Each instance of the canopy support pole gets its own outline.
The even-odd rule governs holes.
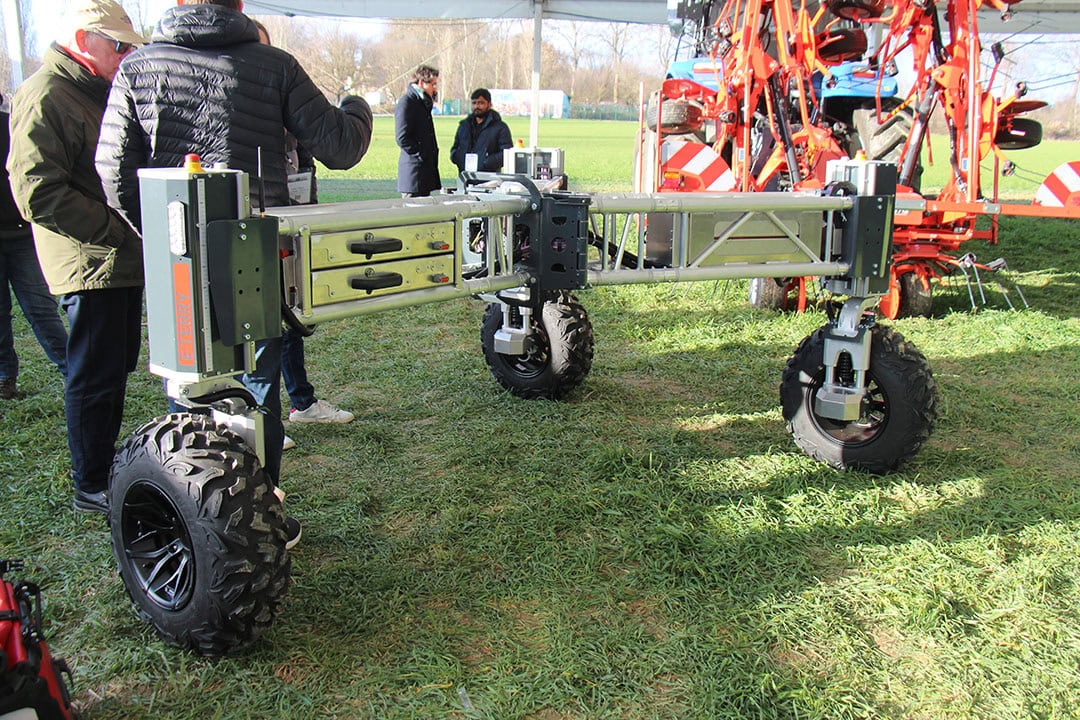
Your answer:
[[[540,109],[540,86],[543,6],[542,0],[535,0],[533,6],[534,10],[533,55],[533,61],[531,93],[530,139],[529,146],[534,148],[538,146],[538,136]]]
[[[2,0],[2,14],[5,30],[5,40],[8,54],[11,64],[11,87],[16,88],[25,78],[24,72],[25,64],[25,58],[20,7],[18,0]]]

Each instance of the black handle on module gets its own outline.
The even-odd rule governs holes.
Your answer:
[[[369,259],[372,255],[399,251],[403,248],[403,244],[400,239],[391,237],[378,237],[368,233],[362,240],[350,241],[347,246],[350,253],[355,254],[366,255]]]
[[[374,290],[400,286],[403,282],[403,277],[400,273],[369,271],[368,274],[350,277],[349,283],[351,288],[357,290],[363,290],[369,293],[373,292]]]

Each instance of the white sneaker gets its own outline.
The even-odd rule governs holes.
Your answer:
[[[282,449],[285,451],[295,448],[296,444],[294,440],[288,436],[284,434],[283,441],[283,445]]]
[[[307,423],[335,423],[344,424],[352,421],[355,417],[353,413],[343,410],[326,401],[320,399],[303,411],[291,409],[289,415],[290,422]]]
[[[300,541],[302,533],[302,527],[298,520],[292,517],[286,517],[284,523],[286,537],[285,550],[292,550]]]

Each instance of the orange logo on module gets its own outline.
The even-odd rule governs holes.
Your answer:
[[[194,367],[196,363],[194,312],[191,283],[191,269],[190,264],[181,262],[173,264],[174,307],[175,319],[177,363],[181,366]]]

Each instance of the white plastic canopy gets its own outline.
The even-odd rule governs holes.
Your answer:
[[[666,23],[667,7],[665,0],[544,0],[538,3],[531,0],[442,0],[438,2],[409,4],[387,0],[245,0],[245,12],[256,14],[274,14],[339,17],[460,19],[465,18],[500,19],[525,19],[537,17],[552,19],[610,21],[652,24]]]

